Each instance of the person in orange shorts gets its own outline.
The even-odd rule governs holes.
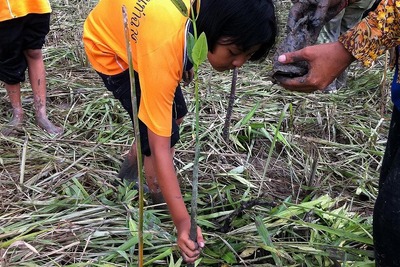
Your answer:
[[[191,64],[186,52],[187,36],[193,27],[188,18],[182,15],[172,1],[160,0],[100,0],[96,7],[92,10],[85,22],[83,40],[88,59],[103,80],[105,85],[121,103],[133,119],[132,111],[128,59],[121,7],[125,5],[127,9],[132,56],[135,74],[141,147],[144,158],[145,177],[151,194],[155,197],[158,193],[165,200],[177,230],[178,243],[183,259],[190,263],[197,259],[204,244],[204,240],[199,227],[196,243],[189,239],[190,217],[182,197],[173,162],[173,149],[179,138],[179,125],[188,110],[179,84],[183,76],[191,77]],[[197,30],[206,34],[209,49],[208,60],[212,67],[218,71],[230,70],[241,66],[248,60],[256,60],[262,58],[274,43],[277,32],[277,26],[273,0],[202,0],[199,12],[192,10],[189,0],[183,0],[189,11],[198,13]],[[127,174],[136,168],[136,151],[133,145],[119,175],[125,179],[129,178]],[[194,8],[198,3],[193,3]]]
[[[0,80],[4,82],[7,93],[9,97],[12,108],[12,118],[8,125],[4,127],[1,132],[5,135],[9,135],[15,132],[22,127],[24,118],[24,112],[21,101],[21,82],[25,82],[25,71],[28,67],[28,74],[33,93],[34,99],[35,114],[37,125],[50,134],[59,134],[63,132],[62,128],[54,125],[48,118],[46,112],[46,76],[41,47],[45,44],[45,38],[49,31],[51,7],[48,0],[9,0],[4,4],[0,4]]]

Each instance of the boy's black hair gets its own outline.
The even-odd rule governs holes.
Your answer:
[[[209,49],[212,52],[215,47],[219,42],[221,37],[227,37],[228,41],[222,44],[234,44],[244,51],[246,51],[255,45],[261,44],[260,49],[254,53],[250,60],[257,60],[263,57],[271,48],[274,44],[277,33],[277,24],[274,5],[272,0],[201,0],[201,5],[199,15],[196,23],[200,33],[204,32],[207,38]]]

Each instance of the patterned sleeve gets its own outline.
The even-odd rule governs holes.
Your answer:
[[[339,42],[343,44],[348,51],[357,59],[363,62],[364,66],[369,66],[381,55],[387,50],[400,44],[400,0],[381,0],[380,5],[359,23],[351,29],[339,37]]]

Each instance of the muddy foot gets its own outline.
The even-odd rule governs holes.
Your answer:
[[[118,174],[118,177],[122,179],[124,181],[126,181],[130,183],[134,183],[134,187],[137,191],[139,187],[138,182],[138,170],[137,161],[136,157],[135,157],[128,155],[125,159],[121,166],[121,168]],[[143,188],[145,193],[149,192],[147,185],[143,185]]]
[[[24,116],[23,112],[22,114],[13,114],[13,116],[11,120],[1,131],[2,134],[6,136],[16,135],[19,131],[22,131]]]
[[[3,134],[5,136],[14,136],[18,134],[18,132],[21,132],[22,130],[22,125],[18,126],[8,126],[9,125],[5,126],[5,127],[1,129],[1,134]]]
[[[36,121],[39,127],[46,131],[50,134],[62,134],[63,132],[63,128],[61,127],[56,126],[46,117],[36,117]]]
[[[129,182],[135,182],[135,184],[138,180],[138,170],[137,163],[135,158],[131,158],[128,156],[127,156],[121,166],[121,168],[118,174],[118,177]]]

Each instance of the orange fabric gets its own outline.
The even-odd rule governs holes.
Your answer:
[[[0,0],[0,21],[4,21],[16,18],[25,16],[29,14],[40,14],[51,13],[51,8],[50,4],[48,0]]]
[[[122,6],[125,5],[127,9],[129,29],[129,38],[131,46],[133,66],[139,75],[141,90],[141,97],[138,115],[150,130],[158,135],[167,137],[171,136],[172,108],[175,90],[182,77],[186,34],[185,27],[187,19],[178,10],[170,0],[100,0],[96,7],[92,10],[85,22],[83,40],[87,56],[94,69],[104,74],[113,75],[120,73],[128,68],[128,61],[122,12]],[[189,6],[189,0],[185,0],[186,5]]]

